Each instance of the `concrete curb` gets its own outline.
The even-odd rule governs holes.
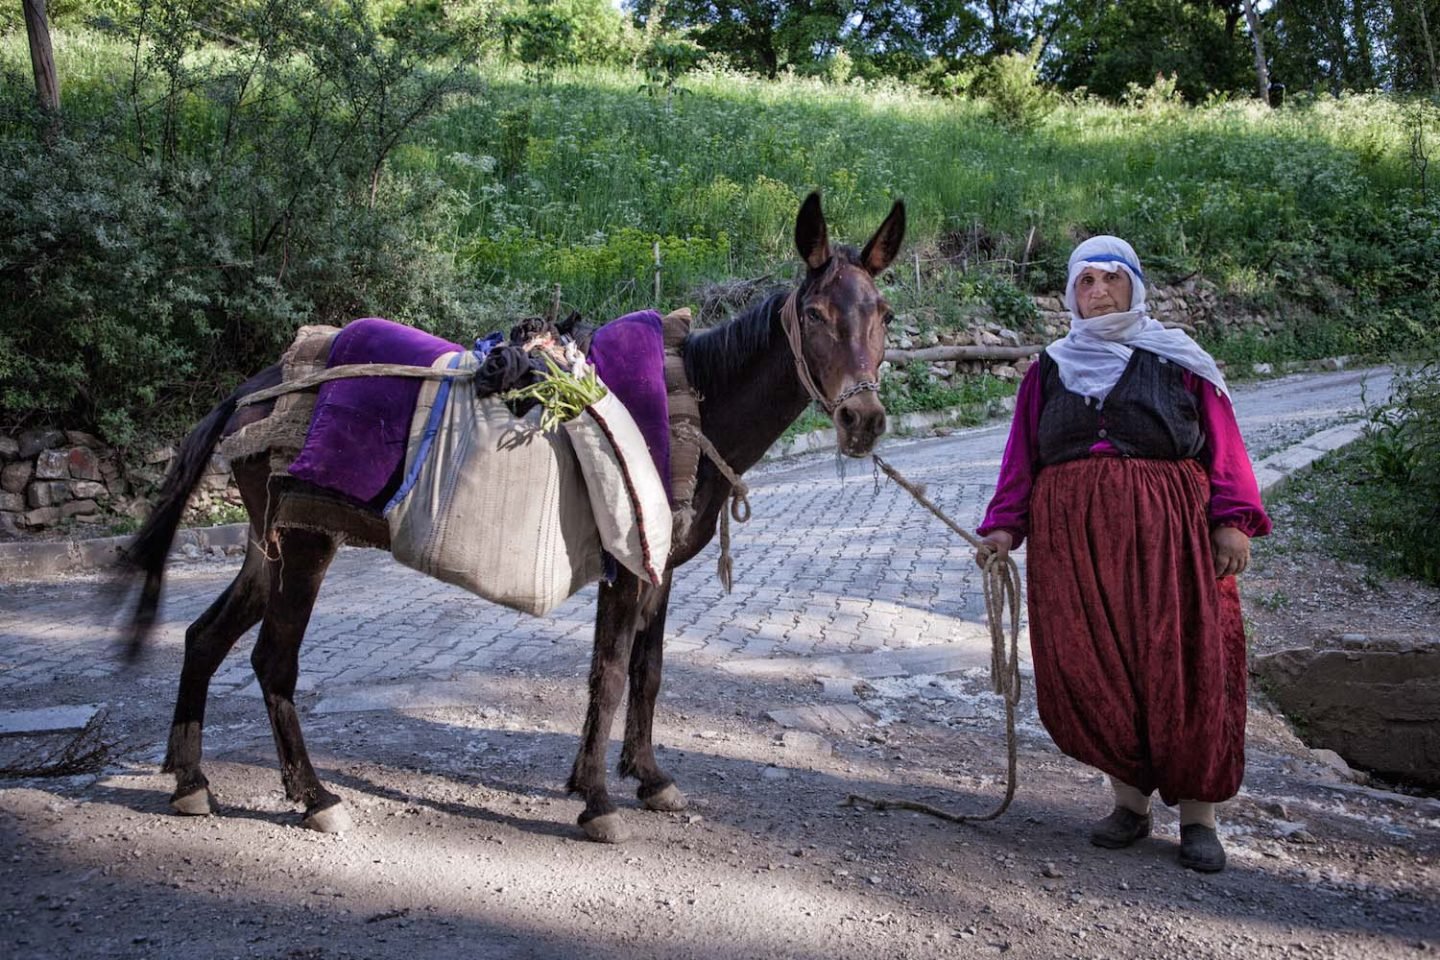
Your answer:
[[[0,543],[0,582],[48,579],[61,575],[103,570],[118,565],[122,549],[132,540],[128,535],[84,540],[45,541]],[[217,547],[222,549],[245,544],[248,525],[243,522],[214,527],[183,529],[177,532],[174,549],[182,550],[187,546],[193,546],[204,552]]]
[[[1310,469],[1319,459],[1354,442],[1364,435],[1366,425],[1357,422],[1336,426],[1317,433],[1255,464],[1255,473],[1263,501],[1269,503],[1291,478]]]
[[[974,411],[974,405],[934,411],[921,411],[890,417],[886,436],[905,435],[958,423],[963,416]],[[776,443],[761,457],[761,462],[769,462],[832,448],[836,441],[836,431],[832,428],[823,428]],[[992,418],[1007,417],[1013,412],[1015,400],[1013,396],[994,400],[987,415]]]

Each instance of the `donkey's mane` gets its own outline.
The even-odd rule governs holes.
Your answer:
[[[708,390],[737,376],[756,355],[770,351],[778,337],[783,338],[779,316],[789,291],[779,289],[725,323],[692,333],[685,341],[684,358],[687,377],[694,388],[703,396]],[[831,284],[845,266],[860,266],[859,254],[853,247],[838,245],[832,248],[832,256],[819,273],[802,280],[796,299],[803,301],[807,294],[821,290]]]

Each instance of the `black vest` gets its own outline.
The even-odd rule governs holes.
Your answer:
[[[1166,460],[1181,460],[1197,457],[1206,443],[1199,424],[1197,398],[1184,387],[1185,368],[1147,351],[1136,349],[1120,378],[1102,403],[1065,389],[1057,363],[1045,352],[1040,357],[1043,402],[1038,431],[1039,460],[1044,467],[1086,457],[1094,444],[1106,439],[1124,456]]]

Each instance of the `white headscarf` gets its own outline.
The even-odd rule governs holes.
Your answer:
[[[1166,328],[1147,314],[1145,281],[1138,257],[1128,242],[1113,236],[1098,236],[1082,242],[1071,255],[1064,302],[1071,315],[1070,334],[1046,347],[1047,354],[1057,363],[1064,387],[1072,392],[1103,401],[1127,367],[1134,349],[1143,349],[1177,363],[1206,380],[1228,396],[1228,389],[1214,359],[1182,330]],[[1129,311],[1085,319],[1079,316],[1075,292],[1077,279],[1089,266],[1108,271],[1123,270],[1132,280],[1132,297]]]

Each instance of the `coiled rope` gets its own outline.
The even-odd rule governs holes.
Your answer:
[[[866,804],[877,810],[896,809],[911,810],[956,823],[989,821],[998,818],[1008,809],[1017,788],[1017,752],[1015,728],[1015,712],[1021,693],[1018,648],[1020,582],[1018,566],[1008,555],[1002,559],[976,536],[962,528],[926,497],[922,487],[909,481],[879,455],[872,454],[873,461],[880,470],[978,551],[989,553],[983,569],[982,581],[992,652],[991,669],[992,689],[1005,701],[1008,766],[1006,792],[998,807],[987,814],[956,814],[921,802],[891,798],[874,798],[858,794],[849,794],[843,805]],[[1004,616],[1009,607],[1008,643]]]

